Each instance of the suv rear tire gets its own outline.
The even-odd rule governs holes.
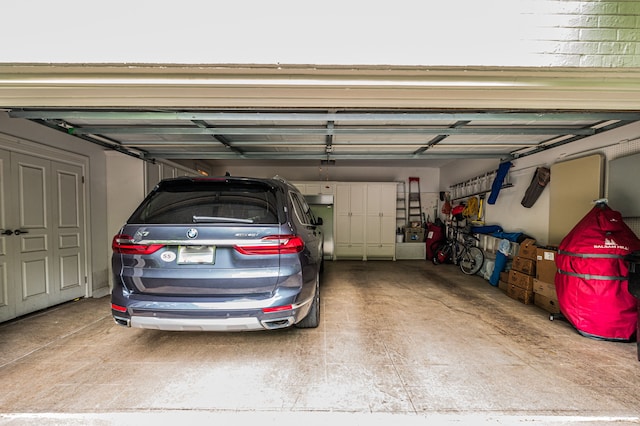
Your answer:
[[[305,318],[295,325],[298,328],[314,328],[318,327],[320,320],[320,295],[319,276],[316,279],[316,288],[314,298],[311,305],[309,312]]]

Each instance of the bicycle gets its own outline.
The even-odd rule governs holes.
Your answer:
[[[460,227],[454,226],[450,228],[452,234],[441,247],[436,250],[432,262],[437,265],[443,263],[452,262],[460,267],[461,271],[465,274],[470,275],[476,274],[481,268],[484,262],[484,254],[482,250],[475,245],[479,239],[469,232],[464,232],[460,233]],[[459,233],[463,240],[460,241]]]

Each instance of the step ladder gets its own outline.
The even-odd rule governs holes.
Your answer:
[[[417,223],[420,227],[422,223],[422,212],[420,192],[420,177],[408,177],[409,184],[408,197],[408,216],[409,226],[416,226],[415,223]]]
[[[397,184],[396,210],[396,226],[399,230],[406,226],[408,218],[407,217],[407,205],[406,182],[404,181],[398,181]]]

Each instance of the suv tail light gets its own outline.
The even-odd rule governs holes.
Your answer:
[[[264,255],[287,254],[293,254],[301,252],[304,248],[304,241],[299,236],[293,235],[274,235],[270,236],[262,237],[262,243],[247,245],[235,245],[234,249],[240,253],[246,255]]]
[[[137,254],[146,255],[151,254],[157,251],[165,245],[161,244],[138,244],[134,242],[131,236],[124,234],[118,234],[114,236],[112,243],[112,249],[114,253],[125,254]]]

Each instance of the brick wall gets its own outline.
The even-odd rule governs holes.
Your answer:
[[[544,0],[528,2],[521,12],[531,25],[531,39],[527,41],[532,57],[536,57],[537,65],[577,67],[640,67],[640,1],[586,1]]]

